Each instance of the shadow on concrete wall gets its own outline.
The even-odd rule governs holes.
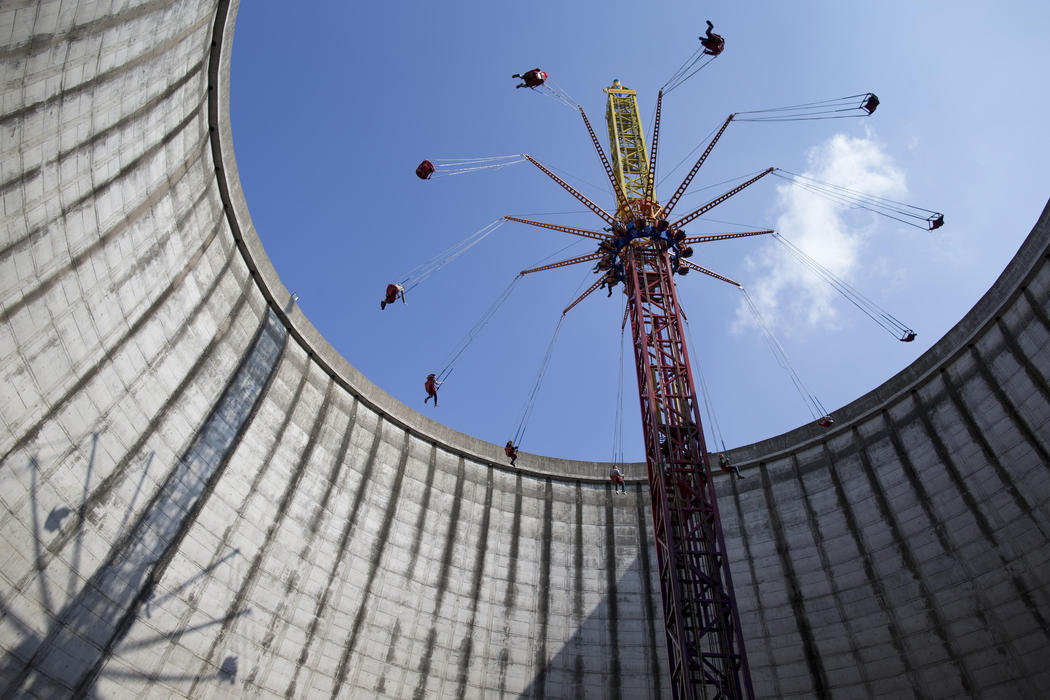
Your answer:
[[[38,668],[50,659],[82,658],[94,634],[110,635],[120,624],[119,616],[100,619],[94,615],[100,607],[86,604],[101,594],[119,599],[123,596],[113,588],[127,583],[127,574],[133,581],[148,576],[147,571],[156,563],[155,559],[140,560],[131,572],[121,571],[121,577],[112,576],[114,567],[103,565],[86,581],[79,577],[80,563],[84,556],[85,520],[91,519],[89,502],[99,436],[94,432],[84,476],[81,500],[74,509],[64,505],[53,507],[41,523],[42,512],[39,502],[40,461],[36,456],[30,458],[30,511],[34,565],[32,574],[14,589],[27,591],[35,586],[46,624],[42,632],[7,600],[0,597],[0,619],[21,633],[21,640],[0,662],[0,682],[4,682],[3,697],[12,697],[34,689],[54,692],[57,688],[37,677]],[[160,597],[154,597],[151,590],[145,601],[146,617],[150,616],[150,606],[162,604],[241,554],[236,548]],[[68,577],[62,590],[68,602],[58,607],[52,588],[57,584],[47,566],[71,538],[72,542]],[[126,650],[171,643],[183,636],[223,623],[227,618],[221,618],[190,627],[157,634],[120,647]],[[147,459],[133,496],[123,515],[117,540],[126,542],[136,524],[128,525],[153,461],[153,452]],[[192,680],[194,676],[102,669],[100,676],[144,679],[151,682]],[[237,671],[236,657],[226,657],[216,675],[217,680],[233,682]],[[237,612],[233,617],[251,613],[246,609]],[[72,515],[75,522],[64,523]],[[52,678],[63,678],[49,673]]]
[[[643,576],[649,575],[642,568],[640,558],[636,558],[615,583],[614,587],[578,626],[576,631],[519,696],[519,700],[561,699],[588,700],[595,698],[631,700],[642,698],[663,698],[666,693],[664,675],[667,671],[665,661],[657,652],[657,646],[665,643],[659,601],[646,601]],[[604,650],[604,655],[596,655],[595,650]]]

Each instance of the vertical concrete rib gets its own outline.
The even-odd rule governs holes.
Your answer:
[[[574,625],[577,629],[581,628],[584,622],[584,555],[583,516],[583,496],[582,485],[578,479],[575,483],[574,494],[575,499],[574,510],[573,566],[573,593],[572,612]],[[585,699],[583,643],[577,634],[574,641],[574,661],[573,665],[574,697],[578,700]]]
[[[133,461],[172,415],[187,390],[193,387],[204,367],[213,356],[210,349],[224,346],[228,334],[234,325],[233,320],[238,317],[247,300],[247,289],[242,287],[241,292],[227,320],[217,328],[215,334],[175,389],[139,435],[135,442],[114,467],[79,505],[77,509],[78,517],[72,521],[70,526],[63,527],[48,545],[37,564],[38,569],[45,569],[54,557],[66,547],[77,532],[74,528],[76,523],[82,523],[87,514],[103,507],[116,487],[124,480]]]
[[[1021,289],[1022,294],[1034,316],[1039,320],[1045,330],[1050,331],[1050,317],[1044,307],[1045,301],[1043,305],[1035,298],[1030,289],[1026,286]]]
[[[946,446],[933,426],[927,409],[917,390],[912,393],[920,423],[927,435],[939,460],[944,466],[954,487],[976,524],[989,549],[995,551],[1003,572],[1007,572],[1018,599],[1024,604],[1027,614],[1036,622],[1036,626],[1050,643],[1050,626],[1032,597],[1029,588],[1016,571],[1017,558],[1009,542],[1000,542],[993,527],[986,517]],[[951,542],[949,534],[932,510],[928,510],[928,515],[947,556],[962,570],[958,586],[963,587],[968,582],[974,582],[973,589],[977,605],[976,614],[982,625],[994,638],[996,649],[1012,669],[1012,678],[1019,689],[1033,693],[1030,697],[1038,697],[1039,689],[1032,688],[1025,679],[1032,677],[1037,669],[1027,669],[1022,673],[1018,667],[1024,661],[1011,641],[1011,631],[1005,628],[979,583],[980,576],[963,553],[962,543]],[[895,438],[895,448],[900,449],[899,438]]]
[[[506,691],[506,676],[509,659],[509,650],[507,646],[510,634],[510,612],[515,608],[517,593],[517,573],[522,510],[522,476],[519,471],[516,475],[513,519],[510,536],[510,548],[505,592],[503,604],[506,614],[503,627],[503,647],[500,653],[499,660],[498,691],[501,699]]]
[[[38,694],[55,679],[56,661],[64,677],[73,679],[68,688],[79,698],[89,692],[99,673],[136,618],[140,606],[149,596],[213,489],[268,383],[284,345],[284,328],[270,320],[258,330],[250,351],[243,356],[241,363],[189,447],[131,527],[110,550],[107,558],[78,593],[56,615],[56,621],[45,638],[31,652],[27,650],[28,661],[14,674],[5,668],[3,676],[9,680],[4,696],[21,693]],[[72,662],[65,648],[75,647],[81,638],[97,637],[98,630],[93,628],[99,618],[113,622],[113,627],[99,649]],[[174,507],[183,517],[173,518],[168,511]]]
[[[620,698],[622,691],[622,677],[619,647],[619,610],[617,589],[615,517],[612,500],[614,495],[609,484],[605,485],[605,599],[607,603],[607,632],[609,639],[609,671],[606,698]]]
[[[648,659],[649,689],[651,698],[659,698],[662,694],[662,674],[657,651],[659,642],[656,628],[657,612],[655,608],[656,595],[652,583],[651,574],[652,570],[649,549],[649,536],[648,489],[640,486],[631,487],[635,494],[636,526],[638,537],[638,553],[643,594],[643,607],[648,645],[646,651]]]
[[[1050,386],[1044,376],[1034,366],[1019,346],[1013,334],[1001,318],[997,316],[995,320],[997,328],[1000,332],[1005,345],[1012,357],[1022,368],[1034,387],[1043,398],[1046,403],[1050,404]]]
[[[113,345],[106,349],[104,355],[94,364],[77,378],[63,394],[49,406],[45,412],[28,428],[0,458],[0,469],[14,453],[27,447],[38,435],[44,425],[57,419],[63,409],[89,389],[90,384],[104,367],[109,366],[128,343],[138,337],[148,322],[154,319],[197,266],[215,239],[219,229],[216,225],[190,258],[187,263],[155,301],[137,318]],[[222,267],[214,277],[189,314],[182,320],[174,337],[179,339],[197,319],[210,302],[215,291],[224,280],[231,264],[235,259],[235,251],[231,248]],[[189,375],[186,379],[193,379],[194,375]],[[179,386],[191,384],[185,381]]]
[[[156,586],[223,475],[231,457],[256,413],[274,376],[278,361],[284,350],[287,332],[271,312],[266,317],[233,376],[180,462],[185,465],[212,466],[211,471],[201,470],[195,475],[197,479],[206,479],[199,493],[189,506],[174,535],[157,558],[132,603],[124,613],[95,665],[84,675],[74,689],[74,696],[83,697],[89,693],[101,670],[136,620],[142,605],[150,599]],[[148,514],[174,500],[170,494],[177,488],[176,479],[185,477],[180,474],[174,478],[170,478],[154,498],[135,530],[140,529]],[[131,552],[121,552],[122,559],[132,559]],[[113,578],[112,572],[106,570],[105,578]]]
[[[295,568],[307,569],[311,563],[311,557],[321,520],[336,487],[339,474],[346,465],[346,461],[360,401],[355,399],[332,464],[329,469],[322,498],[314,507],[309,523],[307,537],[298,554]],[[331,585],[331,571],[328,582],[322,595],[316,602],[313,613],[306,631],[306,638],[285,692],[286,697],[294,696],[299,675],[309,659],[311,648],[326,606]],[[287,606],[282,602],[275,611],[270,627],[272,631],[275,621],[280,621],[286,628],[292,621],[286,613],[287,608],[299,608],[294,604]],[[292,586],[298,577],[291,577],[286,588],[286,596]]]
[[[865,576],[875,595],[875,599],[881,611],[886,618],[892,644],[904,669],[911,689],[920,700],[930,697],[919,677],[912,662],[912,651],[908,647],[897,616],[897,611],[890,605],[884,582],[878,575],[871,555],[863,539],[852,505],[849,501],[841,477],[838,472],[833,455],[825,441],[822,446],[828,473],[832,483],[839,509],[842,513],[853,544],[861,558]]]
[[[413,541],[408,560],[408,567],[405,574],[405,578],[411,580],[414,574],[421,544],[425,531],[425,523],[427,516],[431,511],[430,502],[437,461],[437,445],[433,444],[431,448],[422,499],[415,524]]]
[[[359,640],[358,636],[367,611],[375,579],[397,507],[405,472],[405,466],[407,462],[409,433],[405,432],[402,448],[402,458],[397,468],[379,531],[371,548],[368,570],[358,609],[355,615],[351,630],[337,667],[336,678],[331,697],[337,697],[347,677],[349,660]],[[377,433],[381,430],[382,424],[376,427]]]
[[[464,636],[459,648],[459,659],[457,677],[457,686],[455,697],[461,700],[467,696],[467,686],[473,654],[473,646],[478,604],[482,593],[484,568],[488,547],[493,495],[493,474],[491,468],[487,473],[485,496],[479,528],[479,534],[475,550],[474,565],[471,582],[470,607],[470,616]]]
[[[970,354],[977,368],[980,375],[1014,425],[1025,439],[1039,455],[1043,465],[1050,470],[1050,453],[1046,447],[1024,417],[1006,394],[996,379],[975,345],[969,345]]]
[[[820,698],[829,698],[827,677],[814,639],[810,623],[806,613],[804,601],[797,575],[795,571],[787,539],[772,490],[772,483],[768,468],[761,468],[759,472],[767,510],[770,520],[770,528],[774,537],[776,550],[784,576],[790,604],[802,644],[804,654],[811,678],[814,696]]]
[[[825,540],[803,475],[798,455],[794,454],[792,458],[793,477],[802,496],[801,501],[804,509],[809,532],[815,546],[815,550],[821,565],[821,569],[825,574],[838,617],[847,638],[853,664],[869,697],[874,695],[870,679],[859,649],[855,633],[843,604],[838,583],[831,574],[833,567],[827,552]],[[773,496],[771,485],[767,490],[766,483],[772,481],[763,473],[763,487],[768,499]],[[820,671],[829,693],[833,689],[827,681],[826,670],[822,667]]]
[[[756,604],[756,610],[757,620],[766,658],[771,669],[768,680],[773,689],[772,697],[782,697],[782,690],[779,677],[774,664],[774,655],[770,630],[766,617],[766,609],[758,604],[762,599],[760,592],[755,563],[756,559],[752,552],[748,529],[746,525],[745,510],[742,504],[737,482],[732,481],[734,510],[738,520],[737,524],[744,550],[743,560],[747,563],[751,585],[751,595]],[[731,511],[724,509],[721,517],[726,517]],[[758,470],[766,469],[765,463],[759,463]],[[745,638],[746,643],[753,640]]]
[[[863,472],[875,501],[881,519],[888,527],[893,542],[907,571],[916,584],[925,609],[930,631],[938,638],[952,666],[956,669],[961,688],[969,697],[975,697],[975,684],[970,672],[947,632],[943,617],[907,539],[902,532],[895,513],[889,504],[887,496],[876,476],[876,471],[867,452],[867,447],[861,436],[857,427],[853,426],[851,431]],[[921,502],[923,494],[918,491],[915,497]],[[903,471],[908,472],[907,466],[902,465]]]
[[[357,516],[373,470],[382,435],[382,422],[376,424],[374,436],[371,444],[359,487],[355,495],[350,511],[344,521],[339,540],[327,574],[325,589],[314,610],[314,615],[311,624],[309,639],[312,639],[316,631],[316,623],[321,620],[329,606],[329,601],[333,595],[333,588],[337,581],[337,575],[345,560],[352,533],[359,522]],[[311,646],[309,640],[303,649],[303,654],[308,654]],[[356,419],[347,429],[348,435],[356,424]],[[357,407],[360,402],[355,402],[355,419]],[[291,681],[295,682],[299,669]],[[301,663],[305,663],[301,656]],[[407,445],[405,451],[407,456]]]
[[[932,494],[928,492],[904,445],[895,423],[887,412],[883,412],[883,420],[897,457],[910,484],[918,496],[918,501],[945,556],[951,561],[957,575],[956,588],[966,590],[966,582],[976,582],[978,577],[966,558],[958,555],[960,543],[953,543],[950,534],[938,514],[934,511]],[[996,543],[986,519],[959,473],[958,469],[933,427],[917,390],[912,390],[912,397],[919,421],[932,445],[954,488],[967,508],[967,512],[973,517],[983,537],[992,545]],[[1006,661],[1006,666],[1013,666],[1013,675],[1017,678],[1015,663],[1016,654],[1009,652],[999,621],[979,585],[974,585],[973,592],[974,614],[994,640],[994,648]],[[959,664],[965,667],[966,659],[960,659]],[[1012,577],[1016,587],[1018,578]],[[945,495],[942,489],[940,496]],[[1007,563],[1000,555],[1002,562]]]
[[[969,438],[978,445],[986,461],[993,469],[998,479],[1018,509],[1026,515],[1041,532],[1045,541],[1050,541],[1050,535],[1044,522],[1036,515],[1037,511],[1035,507],[1021,491],[982,431],[967,406],[963,401],[947,370],[943,367],[938,374],[953,408],[960,418]]]
[[[429,678],[431,661],[439,630],[436,620],[440,617],[440,612],[448,586],[451,569],[453,549],[460,516],[464,483],[464,461],[461,456],[458,461],[458,466],[452,502],[452,507],[442,547],[441,563],[438,575],[438,584],[430,628],[419,667],[419,679],[413,694],[413,700],[424,700],[426,696],[426,688]]]
[[[546,478],[544,485],[544,504],[542,532],[540,544],[541,551],[540,560],[540,578],[537,593],[537,630],[534,641],[535,645],[535,653],[533,665],[535,676],[534,686],[536,699],[541,700],[546,699],[547,657],[547,638],[549,622],[552,521],[553,492],[551,478]]]
[[[228,632],[230,626],[241,609],[260,573],[263,560],[267,557],[274,542],[276,532],[282,525],[289,506],[306,471],[332,399],[333,382],[329,381],[326,387],[323,404],[318,414],[314,419],[305,447],[287,483],[266,530],[266,535],[235,595],[224,618],[227,622],[222,626],[203,661],[199,671],[190,690],[190,695],[194,694],[201,680],[210,674],[216,649]]]

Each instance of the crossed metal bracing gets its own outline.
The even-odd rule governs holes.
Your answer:
[[[673,273],[665,252],[637,247],[629,252],[625,287],[636,363],[658,563],[673,694],[676,698],[740,698],[753,696],[724,546],[687,351],[682,332],[682,319],[674,288]]]
[[[637,372],[672,692],[673,698],[740,699],[754,697],[698,409],[698,402],[683,331],[684,319],[676,297],[674,277],[692,270],[739,287],[736,281],[687,260],[694,244],[768,234],[769,230],[687,236],[681,228],[773,171],[765,170],[675,221],[670,214],[733,117],[727,118],[673,197],[661,208],[653,191],[662,99],[658,98],[651,153],[646,152],[634,92],[616,82],[607,90],[611,156],[607,158],[583,109],[581,116],[616,195],[615,216],[593,202],[530,156],[525,157],[606,223],[609,227],[596,231],[507,216],[510,220],[599,241],[596,252],[524,270],[528,274],[594,261],[598,279],[563,310],[563,315],[599,288],[623,284],[627,300],[624,323],[629,320]]]

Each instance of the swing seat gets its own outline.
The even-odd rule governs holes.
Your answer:
[[[928,222],[929,230],[934,230],[939,228],[944,225],[944,218],[943,214],[936,214],[927,219]]]
[[[429,179],[436,169],[432,162],[428,160],[423,160],[415,171],[416,176],[424,180]]]
[[[818,425],[824,428],[831,427],[835,423],[834,419],[830,416],[825,416],[817,421]]]
[[[901,342],[911,342],[915,339],[916,335],[915,331],[907,331],[900,339]]]
[[[880,102],[877,96],[871,92],[862,106],[862,108],[870,115],[875,111]]]

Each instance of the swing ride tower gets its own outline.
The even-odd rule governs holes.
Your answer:
[[[691,244],[744,236],[768,234],[770,230],[688,237],[683,226],[772,171],[768,169],[679,219],[670,220],[673,209],[733,117],[727,119],[674,195],[662,206],[654,196],[654,180],[663,92],[658,96],[651,150],[647,153],[635,93],[615,81],[608,89],[607,117],[611,155],[608,159],[583,109],[579,110],[617,198],[615,214],[609,214],[529,156],[525,157],[605,221],[608,234],[510,217],[516,221],[601,240],[597,252],[522,272],[527,274],[595,260],[599,279],[565,309],[565,313],[601,286],[612,288],[622,282],[627,304],[623,324],[630,323],[631,342],[635,358],[671,685],[674,698],[750,698],[754,696],[732,584],[684,329],[684,316],[676,294],[674,275],[694,270],[739,287],[737,282],[690,262]]]

